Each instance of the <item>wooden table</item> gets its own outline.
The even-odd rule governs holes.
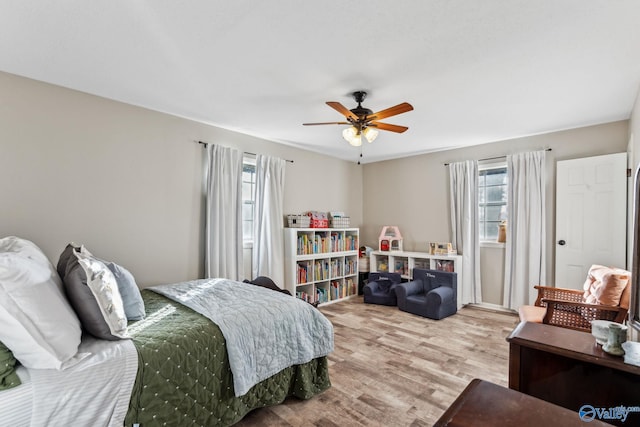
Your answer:
[[[589,333],[548,325],[525,322],[521,322],[506,340],[510,343],[509,370],[509,388],[576,411],[585,405],[590,405],[595,408],[640,407],[640,367],[624,363],[623,358],[609,355],[596,342],[594,337]],[[630,412],[625,422],[614,420],[606,420],[610,423],[620,425],[640,425],[640,412]]]
[[[542,426],[585,427],[586,423],[580,417],[576,411],[572,411],[531,396],[482,380],[474,379],[434,425],[434,427],[497,427],[538,427]],[[611,426],[595,419],[588,423],[589,427]]]

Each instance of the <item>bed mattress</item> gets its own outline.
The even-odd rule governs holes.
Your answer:
[[[21,385],[4,391],[0,395],[0,407],[2,411],[0,418],[0,426],[13,426],[18,427],[30,425],[33,399],[33,392],[32,383],[27,369],[21,366],[17,368],[17,373],[21,381]]]
[[[84,336],[78,352],[85,355],[78,363],[64,370],[46,369],[26,369],[20,366],[17,371],[22,381],[21,385],[0,393],[0,406],[1,410],[0,425],[9,427],[28,426],[36,427],[65,425],[92,426],[122,426],[127,411],[131,393],[138,366],[135,348],[130,340],[116,341],[105,341]]]

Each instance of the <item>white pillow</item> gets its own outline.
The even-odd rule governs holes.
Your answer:
[[[0,253],[10,252],[13,253],[19,253],[23,256],[33,260],[39,264],[48,267],[51,272],[51,279],[58,287],[64,295],[62,280],[57,273],[57,271],[39,247],[34,243],[28,240],[14,236],[11,236],[0,239]]]
[[[0,339],[14,354],[15,358],[28,368],[41,369],[62,369],[76,355],[81,338],[80,322],[59,287],[61,283],[56,271],[41,250],[30,241],[14,237],[0,238],[0,325]]]
[[[87,250],[82,250],[79,252],[73,252],[76,257],[86,276],[86,284],[95,298],[101,314],[109,329],[111,336],[119,338],[128,338],[127,319],[122,298],[119,291],[115,276],[107,266],[101,261],[94,257]],[[98,336],[98,338],[108,339],[108,337]]]

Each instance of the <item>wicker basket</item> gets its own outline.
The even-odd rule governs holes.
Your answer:
[[[332,228],[346,228],[350,226],[350,218],[348,217],[337,217],[331,219],[330,222]]]
[[[310,218],[308,215],[304,215],[298,214],[300,215],[287,215],[288,223],[288,227],[291,228],[309,228],[310,226]]]

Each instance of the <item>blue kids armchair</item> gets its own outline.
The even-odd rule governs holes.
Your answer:
[[[379,272],[373,272],[369,274],[369,282],[363,287],[364,299],[365,303],[393,306],[397,305],[396,291],[395,290],[401,281],[401,276],[399,273]]]
[[[409,282],[399,284],[396,290],[398,308],[403,311],[429,318],[438,320],[456,313],[457,311],[457,274],[448,272],[433,270],[415,268],[413,271],[413,280]]]

